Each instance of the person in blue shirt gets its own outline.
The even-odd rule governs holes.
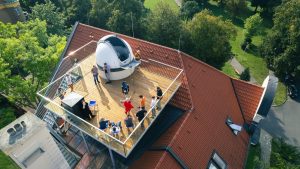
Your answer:
[[[128,96],[129,90],[129,86],[127,82],[125,81],[123,81],[121,85],[122,92],[126,98],[127,94]]]

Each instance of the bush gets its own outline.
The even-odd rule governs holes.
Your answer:
[[[240,78],[240,79],[246,81],[250,81],[250,76],[251,78],[250,73],[250,72],[249,68],[247,68],[241,73]]]
[[[271,167],[278,168],[299,168],[300,162],[300,152],[297,147],[285,143],[283,139],[273,139],[272,142],[272,150],[270,159],[270,163]]]
[[[16,119],[13,109],[9,108],[3,108],[5,109],[0,109],[0,129],[4,127]]]

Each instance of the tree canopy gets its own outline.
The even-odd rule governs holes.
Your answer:
[[[47,33],[46,22],[37,19],[23,23],[19,22],[13,25],[0,23],[0,78],[1,82],[0,87],[1,94],[6,95],[9,100],[15,102],[17,105],[35,108],[38,102],[36,95],[36,92],[47,83],[58,60],[59,56],[63,50],[65,45],[66,39],[55,35],[48,35]]]
[[[300,18],[299,20],[300,12],[300,0],[291,0],[289,1],[285,1],[284,4],[278,7],[275,12],[273,20],[274,21],[274,25],[271,31],[264,40],[262,47],[262,55],[266,58],[269,68],[272,69],[279,78],[283,79],[286,73],[294,74],[299,77],[300,73]]]
[[[226,61],[231,57],[231,47],[229,41],[232,37],[233,39],[236,35],[236,31],[230,21],[223,21],[223,19],[219,17],[214,16],[207,10],[205,10],[195,15],[193,19],[187,24],[188,29],[191,35],[191,39],[193,43],[193,49],[192,54],[196,57],[213,66],[217,68],[221,68]]]
[[[259,34],[261,27],[262,21],[263,21],[261,17],[260,18],[260,14],[257,13],[257,14],[251,16],[245,20],[245,26],[244,26],[246,30],[245,34],[245,38],[246,37],[251,39],[252,36]]]
[[[186,18],[191,19],[194,15],[195,14],[200,11],[200,9],[199,4],[195,1],[187,1],[186,3],[185,1],[180,9],[180,13],[181,17],[185,19]]]
[[[179,16],[179,13],[173,10],[172,9],[168,4],[164,2],[159,2],[154,11],[149,15],[147,19],[148,39],[156,43],[174,48],[178,48],[180,32],[181,32],[181,23],[182,23]]]
[[[106,28],[112,31],[128,35],[133,35],[132,28],[133,27],[135,37],[143,37],[145,30],[143,22],[146,15],[146,9],[143,4],[141,0],[131,0],[119,1],[95,0],[95,3],[91,3],[94,4],[90,13],[89,21],[91,25],[103,28]]]
[[[64,14],[58,11],[58,10],[54,4],[50,1],[48,1],[44,4],[37,4],[31,8],[30,19],[36,19],[45,20],[47,24],[47,32],[51,34],[63,35],[66,33],[65,28],[66,28],[65,24],[66,18]]]

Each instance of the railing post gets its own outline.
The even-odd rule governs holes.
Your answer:
[[[91,153],[91,152],[88,147],[88,145],[83,134],[81,130],[80,129],[80,133],[82,137],[88,152]]]
[[[109,148],[109,153],[111,158],[113,169],[117,169],[116,168],[114,157],[111,149],[109,147],[108,150]]]

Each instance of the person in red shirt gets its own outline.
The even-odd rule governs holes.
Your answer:
[[[125,108],[125,113],[126,115],[130,112],[132,108],[134,108],[130,100],[130,98],[125,99],[127,100],[121,101],[123,104]]]

